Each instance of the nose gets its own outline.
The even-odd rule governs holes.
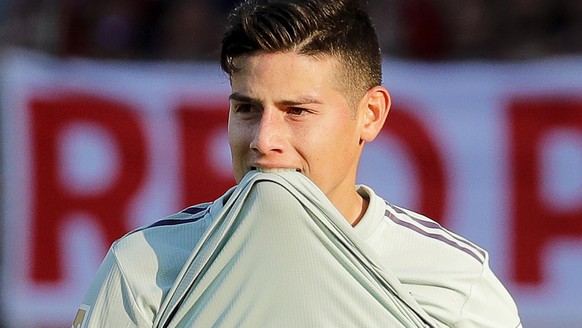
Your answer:
[[[283,151],[284,133],[284,124],[282,115],[278,111],[265,108],[263,112],[260,120],[256,126],[254,133],[254,137],[250,144],[250,148],[255,151],[262,154],[267,154],[273,152],[279,153]]]

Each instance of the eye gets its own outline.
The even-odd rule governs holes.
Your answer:
[[[243,113],[241,114],[247,113],[251,113],[255,111],[256,111],[252,105],[253,104],[245,103],[236,103],[238,104],[233,104],[233,108],[236,113]]]
[[[308,110],[304,108],[296,107],[290,107],[287,109],[287,113],[294,116],[300,116],[305,114],[308,113]]]

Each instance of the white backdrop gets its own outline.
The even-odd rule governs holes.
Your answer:
[[[1,68],[2,168],[2,311],[9,327],[53,327],[68,326],[109,244],[132,228],[152,222],[193,203],[213,199],[233,183],[226,133],[228,82],[216,65],[107,62],[98,62],[76,59],[62,60],[19,51],[6,52]],[[487,63],[477,62],[428,64],[385,59],[383,76],[394,102],[384,133],[366,149],[358,178],[392,202],[423,212],[441,221],[446,226],[489,250],[493,268],[515,297],[526,327],[582,327],[582,120],[582,57],[519,63]]]

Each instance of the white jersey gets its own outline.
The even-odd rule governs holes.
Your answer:
[[[489,268],[487,253],[468,241],[446,230],[435,222],[418,214],[389,204],[365,186],[360,186],[358,192],[369,200],[368,210],[353,231],[367,245],[372,257],[378,260],[379,266],[387,268],[395,275],[404,289],[434,321],[438,327],[504,327],[513,328],[521,326],[516,307],[509,294]],[[183,269],[198,243],[235,191],[234,187],[215,202],[197,205],[127,235],[113,244],[104,261],[75,319],[73,327],[153,327],[166,298],[176,283],[177,278],[184,274]]]
[[[521,327],[516,305],[508,292],[490,269],[488,255],[486,251],[467,240],[447,230],[434,221],[420,214],[390,204],[376,195],[370,187],[360,186],[358,192],[363,196],[369,196],[370,200],[368,210],[355,229],[358,235],[375,250],[381,262],[395,273],[400,281],[406,286],[423,309],[438,321],[448,327]]]

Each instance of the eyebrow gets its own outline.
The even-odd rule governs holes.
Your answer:
[[[244,102],[258,102],[258,101],[252,98],[241,93],[235,92],[231,94],[230,94],[228,98],[230,100],[232,100]]]
[[[318,98],[311,96],[302,96],[297,99],[291,100],[292,99],[279,101],[278,103],[287,106],[293,106],[309,104],[323,104]],[[234,92],[229,96],[229,100],[231,100],[243,102],[260,104],[259,100],[243,94],[238,92]]]
[[[293,106],[309,104],[322,104],[322,102],[318,99],[314,97],[310,96],[304,96],[306,97],[301,97],[295,100],[284,100],[280,102],[282,104],[288,106]]]

